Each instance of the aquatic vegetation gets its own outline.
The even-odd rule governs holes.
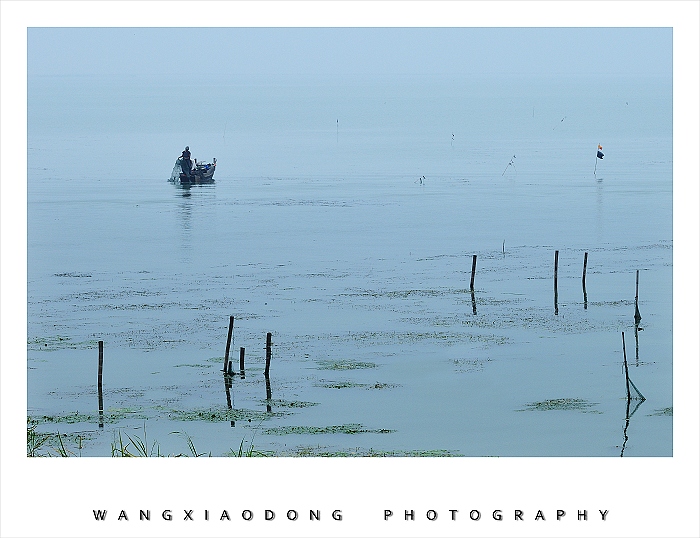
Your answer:
[[[328,382],[318,383],[314,386],[325,388],[341,389],[348,388],[366,387],[366,384],[358,383],[347,381],[341,381],[339,382]]]
[[[298,446],[291,451],[280,455],[284,456],[305,457],[457,457],[461,456],[460,452],[440,449],[424,450],[409,450],[405,451],[399,450],[378,450],[371,448],[367,449],[359,447],[344,449],[335,449],[319,446]]]
[[[52,336],[31,338],[27,342],[28,348],[35,351],[43,350],[44,351],[52,351],[60,349],[89,349],[97,347],[97,340],[75,341],[70,336],[57,335]]]
[[[652,413],[647,416],[673,416],[673,407],[668,407],[662,409],[656,410]]]
[[[166,455],[161,453],[159,441],[154,441],[149,445],[147,438],[146,427],[144,423],[143,430],[143,438],[136,435],[125,434],[128,442],[124,441],[121,430],[115,432],[113,441],[111,445],[111,457],[165,457]],[[179,435],[185,437],[190,454],[180,453],[167,455],[170,457],[199,457],[206,456],[211,457],[211,452],[207,453],[200,453],[196,448],[192,439],[188,434],[181,432],[171,432],[171,435]]]
[[[39,424],[28,419],[27,432],[27,457],[37,457],[45,455],[42,451],[49,441],[52,435],[53,434],[42,433],[36,431],[38,425]]]
[[[430,341],[447,345],[453,345],[461,342],[478,340],[483,337],[479,335],[449,331],[416,332],[408,331],[403,332],[385,331],[364,331],[366,332],[351,333],[349,339],[365,343],[380,344],[411,344]]]
[[[346,434],[350,435],[364,433],[392,433],[396,430],[382,429],[368,429],[359,424],[345,424],[343,425],[337,425],[321,427],[307,426],[286,426],[274,427],[263,430],[262,433],[272,435],[288,435],[293,434],[304,435],[327,434]]]
[[[319,361],[319,369],[326,370],[346,370],[365,369],[376,368],[377,364],[369,362],[354,361],[348,359],[346,360],[334,360],[336,361],[327,360]]]
[[[527,404],[525,409],[521,409],[516,411],[539,411],[562,410],[575,410],[585,412],[601,413],[598,411],[589,411],[590,408],[599,404],[595,403],[592,403],[586,400],[575,398],[561,398],[559,399],[553,399]]]
[[[90,413],[81,413],[77,411],[74,413],[68,413],[60,415],[36,415],[28,417],[33,423],[42,424],[60,423],[67,424],[90,423],[97,423],[100,419],[98,412]],[[145,419],[146,417],[142,410],[138,409],[124,408],[117,408],[104,411],[102,418],[102,423],[115,423],[125,419]]]
[[[342,297],[358,297],[374,299],[382,298],[397,299],[405,299],[415,297],[441,297],[471,293],[469,289],[412,289],[410,290],[382,291],[366,290],[359,290],[354,292],[338,294]]]
[[[400,385],[396,384],[375,382],[377,383],[359,383],[348,381],[333,382],[331,381],[325,381],[320,383],[316,383],[315,386],[323,388],[343,389],[346,388],[356,388],[375,389],[379,390],[399,387]]]
[[[84,433],[75,434],[47,433],[37,431],[39,423],[28,418],[27,423],[27,457],[49,457],[53,456],[66,457],[75,456],[75,453],[67,449],[64,443],[65,438],[75,445],[79,455],[83,448]]]
[[[386,383],[382,383],[378,382],[376,383],[367,385],[367,388],[372,389],[382,390],[383,389],[395,388],[401,386],[398,384]]]
[[[176,410],[172,409],[167,412],[171,420],[182,421],[197,421],[216,422],[242,420],[246,420],[251,423],[254,420],[261,420],[267,417],[271,416],[271,414],[266,412],[246,409],[208,408],[204,409]],[[272,413],[273,416],[277,416],[282,415],[282,413]]]
[[[244,450],[245,443],[245,439],[243,439],[240,444],[238,450],[236,451],[232,449],[227,453],[224,454],[225,457],[273,457],[276,455],[274,451],[266,450],[260,450],[255,448],[252,442],[252,440]]]
[[[460,372],[475,372],[484,370],[484,366],[486,362],[491,362],[492,359],[487,359],[483,360],[479,359],[453,359],[453,363],[455,367],[455,371]]]
[[[276,400],[267,400],[263,400],[264,403],[268,403],[273,407],[299,409],[318,405],[320,404],[316,402],[298,401]]]

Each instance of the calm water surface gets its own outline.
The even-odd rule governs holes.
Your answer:
[[[279,455],[621,456],[672,456],[672,158],[670,81],[651,79],[550,80],[389,78],[380,80],[275,78],[229,79],[204,88],[167,80],[53,78],[29,79],[28,194],[28,412],[42,431],[81,434],[83,455],[107,456],[118,431],[157,440],[163,453],[188,452],[185,439],[169,432],[187,432],[199,450],[222,456],[244,444]],[[187,143],[198,160],[218,159],[214,185],[185,188],[167,182],[175,160]],[[221,372],[230,315],[236,316],[231,357],[238,366],[239,348],[245,347],[246,371],[226,384]],[[97,340],[104,340],[104,427],[98,427]],[[622,331],[632,381],[647,400],[627,403],[623,364]],[[273,352],[269,388],[263,375],[266,332],[272,332]],[[634,328],[635,274],[639,270],[640,331]],[[553,281],[555,250],[560,251],[556,305]],[[473,254],[478,255],[474,294],[469,289]],[[588,252],[585,298],[582,287],[583,252]],[[595,150],[600,142],[606,158],[596,161]]]

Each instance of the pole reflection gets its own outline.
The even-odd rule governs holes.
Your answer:
[[[230,363],[229,364],[229,372],[224,372],[224,376],[225,391],[227,403],[227,407],[230,411],[234,409],[234,395],[232,392],[232,382],[233,376]],[[235,420],[232,419],[230,422],[230,426],[235,428]]]

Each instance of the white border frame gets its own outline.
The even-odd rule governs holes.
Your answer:
[[[1,404],[1,536],[331,536],[461,536],[699,536],[699,401],[698,290],[699,116],[698,2],[196,2],[128,2],[1,2],[1,8],[1,211]],[[27,26],[181,26],[181,9],[186,8],[193,26],[294,26],[673,26],[674,68],[674,256],[674,455],[670,458],[514,458],[309,459],[257,458],[232,461],[197,459],[128,460],[111,458],[27,459],[23,450],[26,421],[26,181],[17,181],[16,162],[26,162],[26,48]],[[283,514],[293,507],[301,512],[320,508],[324,517],[320,523],[288,522]],[[95,523],[92,508],[127,511],[131,521]],[[138,522],[138,509],[152,509],[153,522]],[[517,523],[511,520],[514,508],[526,511],[526,522]],[[243,523],[239,512],[245,508],[255,511],[254,521]],[[158,516],[164,509],[172,509],[176,520],[167,523]],[[184,509],[194,509],[196,522],[181,522]],[[416,510],[416,522],[403,523],[403,510]],[[468,521],[468,512],[474,508],[483,512],[480,522]],[[504,522],[494,522],[489,514],[498,508],[505,512]],[[589,522],[576,522],[575,511],[588,509]],[[269,523],[262,519],[264,509],[276,510],[277,518]],[[216,521],[223,508],[230,510],[232,523]],[[553,512],[560,508],[567,511],[567,521],[556,522]],[[333,522],[329,516],[333,509],[343,510],[343,522]],[[423,516],[428,509],[438,510],[439,520],[430,522]],[[222,464],[231,471],[228,486],[220,480]],[[460,522],[450,522],[448,509],[460,509]],[[395,516],[389,523],[382,520],[383,509],[393,509]],[[601,523],[597,509],[609,509],[608,521]],[[546,522],[531,520],[539,509],[544,511]],[[209,508],[211,521],[201,521],[203,510]]]

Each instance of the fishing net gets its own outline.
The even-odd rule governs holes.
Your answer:
[[[181,158],[178,158],[175,164],[171,174],[170,181],[179,181],[180,174],[182,173],[181,160]]]
[[[632,395],[632,399],[635,399],[643,401],[645,400],[645,398],[637,388],[634,384],[630,378],[629,381],[630,385],[633,390],[634,391],[630,391]],[[634,394],[632,393],[636,393],[636,397]]]

